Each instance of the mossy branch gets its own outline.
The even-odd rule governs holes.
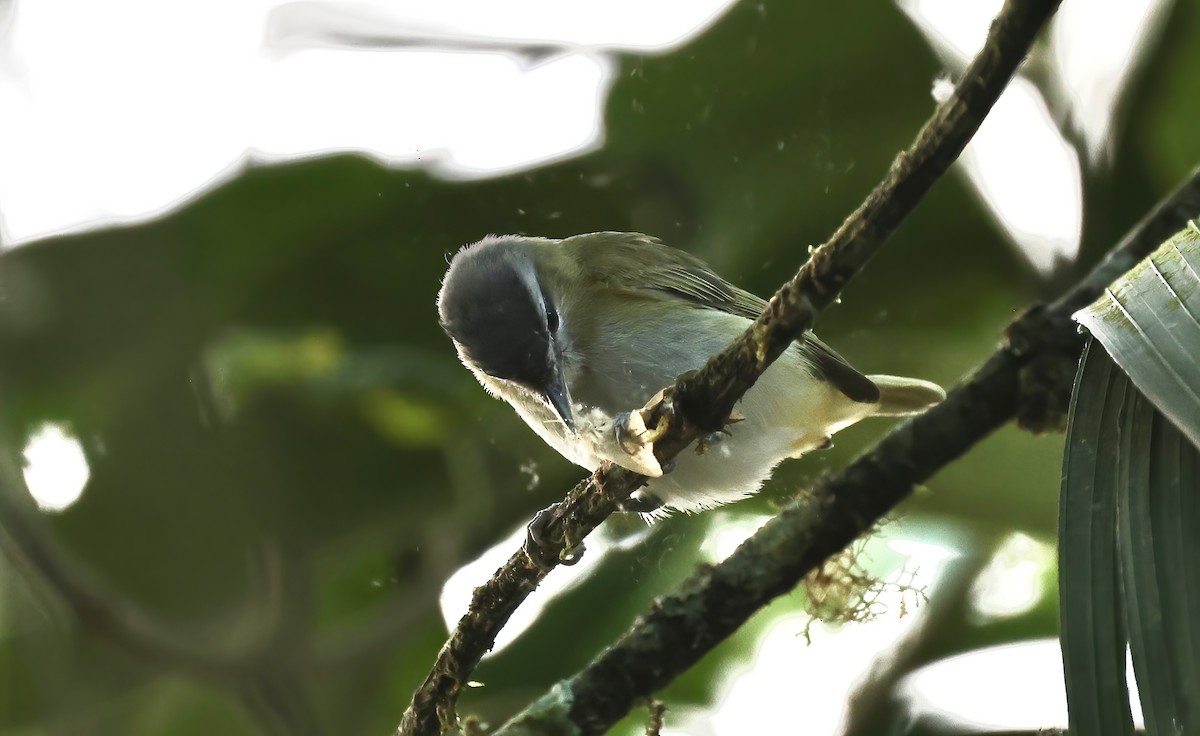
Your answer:
[[[665,464],[704,433],[723,427],[736,403],[789,344],[811,326],[819,311],[830,304],[957,158],[1013,76],[1042,27],[1058,8],[1059,0],[1009,0],[994,21],[986,43],[964,73],[951,96],[937,107],[910,147],[898,155],[882,182],[786,285],[777,292],[762,315],[739,339],[695,373],[679,378],[672,398],[682,421],[672,422],[667,434],[655,442],[655,455]],[[547,566],[536,563],[521,549],[485,584],[476,589],[469,609],[440,651],[428,676],[416,691],[396,733],[403,736],[428,736],[453,731],[457,726],[456,703],[460,691],[513,612],[548,573]],[[569,492],[541,532],[552,558],[588,535],[647,479],[635,473],[607,464]]]
[[[585,668],[496,732],[496,736],[542,733],[598,734],[608,730],[641,699],[658,691],[691,666],[772,599],[791,590],[810,572],[854,541],[932,475],[1016,415],[1021,396],[1021,370],[1033,360],[1048,355],[1077,363],[1083,341],[1070,315],[1099,296],[1110,283],[1141,260],[1200,211],[1200,167],[1180,187],[1131,230],[1092,272],[1048,307],[1030,309],[1015,322],[1012,331],[1025,339],[1007,342],[938,406],[894,428],[880,443],[840,472],[819,481],[813,489],[795,499],[719,565],[703,566],[671,594],[656,601],[621,638]],[[570,706],[556,710],[535,707],[551,697]]]

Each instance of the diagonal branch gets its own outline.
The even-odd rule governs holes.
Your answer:
[[[1021,370],[1048,353],[1076,363],[1082,340],[1070,315],[1097,298],[1114,279],[1127,271],[1200,212],[1200,171],[1198,167],[1185,182],[1136,226],[1090,274],[1048,307],[1031,309],[1014,324],[1022,340],[1012,340],[998,350],[942,403],[893,429],[878,445],[834,476],[821,480],[812,491],[799,496],[720,564],[700,568],[671,595],[657,600],[627,633],[578,674],[561,683],[496,732],[496,736],[516,736],[529,733],[599,734],[611,727],[641,699],[661,689],[696,662],[772,599],[791,590],[811,571],[859,537],[912,492],[913,488],[1015,416],[1021,395]]]
[[[682,377],[673,388],[678,418],[655,444],[655,454],[663,464],[690,445],[700,434],[721,428],[739,399],[790,343],[811,326],[817,313],[834,301],[843,287],[882,245],[962,151],[1027,54],[1039,30],[1057,8],[1060,0],[1008,0],[993,24],[987,42],[965,72],[951,97],[940,105],[909,148],[898,155],[883,181],[787,284],[777,292],[762,315],[738,340],[707,363],[701,371]],[[396,733],[404,736],[424,736],[453,730],[457,724],[455,704],[462,687],[515,609],[548,573],[520,549],[488,582],[476,589],[470,608],[439,653],[431,672],[415,693]],[[608,464],[570,491],[546,524],[542,536],[553,553],[560,553],[585,537],[615,510],[615,505],[644,483],[645,477]]]

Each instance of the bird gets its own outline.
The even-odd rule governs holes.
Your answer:
[[[861,373],[809,331],[795,340],[746,393],[737,407],[738,423],[709,437],[703,453],[681,453],[670,467],[660,468],[631,454],[621,435],[622,421],[682,374],[699,368],[748,328],[768,303],[724,279],[699,258],[641,233],[597,232],[558,239],[494,234],[460,248],[451,258],[437,298],[440,325],[451,340],[462,363],[491,395],[507,402],[533,431],[566,459],[592,472],[605,460],[652,477],[620,507],[652,519],[674,511],[695,513],[755,494],[781,461],[832,446],[832,434],[868,416],[906,416],[922,411],[945,398],[941,386],[919,379]]]

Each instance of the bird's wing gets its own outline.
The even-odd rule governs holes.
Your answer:
[[[596,280],[606,283],[609,287],[654,298],[681,298],[703,308],[715,309],[753,320],[768,306],[765,300],[730,283],[714,272],[700,259],[686,252],[664,245],[654,237],[633,233],[595,233],[568,239],[565,243],[578,240],[580,261]],[[798,347],[815,370],[852,401],[871,403],[878,402],[880,395],[879,387],[809,331],[797,340]]]

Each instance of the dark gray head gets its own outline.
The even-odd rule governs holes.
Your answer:
[[[527,244],[514,237],[488,237],[459,251],[452,260],[439,295],[438,304],[441,325],[475,367],[490,376],[516,383],[544,397],[569,427],[573,422],[569,394],[562,377],[560,348],[557,341],[559,322],[557,309],[546,289],[541,285]]]

